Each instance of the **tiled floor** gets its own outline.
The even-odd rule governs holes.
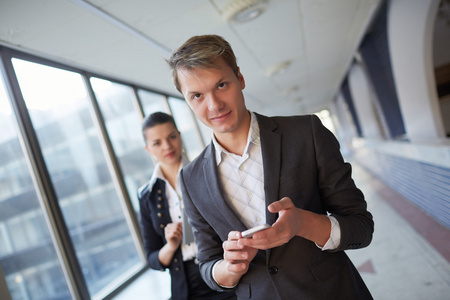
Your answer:
[[[117,300],[166,300],[170,298],[171,294],[170,289],[171,289],[170,276],[168,271],[163,272],[150,269],[145,272],[125,289],[112,299]]]
[[[375,299],[415,300],[424,299],[432,300],[445,299],[450,299],[450,264],[448,259],[443,256],[450,248],[450,231],[432,220],[408,202],[358,166],[354,165],[354,178],[357,185],[365,194],[368,204],[368,209],[373,213],[375,224],[375,231],[373,240],[370,246],[364,249],[347,252],[350,257],[360,272]],[[430,231],[428,235],[424,235],[424,227]],[[439,236],[443,238],[437,244],[435,239]]]
[[[384,300],[422,300],[445,300],[450,299],[450,231],[434,221],[356,164],[353,164],[355,182],[364,193],[367,199],[369,211],[373,213],[375,224],[375,231],[373,240],[370,246],[366,248],[347,252],[350,257],[360,272],[375,299]],[[113,299],[118,300],[141,299],[152,300],[168,299],[170,295],[170,281],[169,274],[151,270],[146,272],[131,285]]]

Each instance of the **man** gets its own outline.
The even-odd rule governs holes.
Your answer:
[[[180,177],[187,216],[194,230],[202,276],[209,286],[217,290],[235,289],[238,299],[373,299],[356,269],[343,250],[365,247],[371,242],[374,225],[363,195],[351,178],[351,166],[343,161],[337,141],[316,116],[266,117],[247,110],[243,94],[245,83],[230,44],[218,35],[193,36],[173,53],[168,62],[173,71],[174,84],[182,94],[198,119],[213,130],[213,140],[199,156],[181,172]],[[246,239],[242,238],[241,231],[265,223],[272,226]]]

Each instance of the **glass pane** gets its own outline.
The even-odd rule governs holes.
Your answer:
[[[178,128],[181,133],[183,143],[187,153],[188,159],[193,160],[203,149],[203,144],[202,138],[199,133],[196,126],[196,120],[189,107],[187,103],[183,100],[169,97],[168,101]]]
[[[163,95],[150,92],[143,90],[138,90],[138,95],[141,101],[143,108],[145,116],[147,116],[151,114],[152,113],[159,111],[163,112],[170,113],[169,107],[168,107],[166,99]]]
[[[13,61],[21,89],[40,143],[45,161],[58,197],[59,203],[72,239],[90,294],[94,295],[123,274],[141,264],[140,260],[129,229],[104,156],[99,137],[90,112],[90,104],[81,75],[76,73],[15,59]]]
[[[15,125],[16,121],[11,109],[4,87],[2,78],[0,78],[0,208],[0,264],[6,280],[12,299],[67,299],[71,297],[43,212],[40,205],[38,196],[18,138],[18,132]]]
[[[211,141],[213,136],[213,132],[212,129],[203,124],[203,123],[196,118],[197,123],[199,128],[205,145],[208,145]]]
[[[91,82],[104,118],[109,136],[113,145],[114,150],[119,162],[132,203],[139,218],[139,204],[137,196],[137,192],[138,188],[151,178],[154,166],[150,156],[144,147],[145,145],[141,131],[141,120],[133,105],[133,92],[130,87],[97,78],[92,78]]]
[[[335,134],[336,136],[336,133],[334,125],[333,120],[329,111],[330,110],[322,110],[322,111],[315,113],[319,118],[325,127]]]

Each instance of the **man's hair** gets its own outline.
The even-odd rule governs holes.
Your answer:
[[[142,132],[145,143],[146,143],[146,136],[145,134],[146,130],[155,126],[167,123],[172,123],[177,130],[178,130],[175,122],[173,117],[170,115],[163,112],[155,112],[146,117],[142,123]]]
[[[234,73],[238,76],[238,69],[236,57],[229,43],[223,38],[217,35],[201,35],[191,37],[179,48],[173,52],[171,56],[167,61],[172,71],[172,79],[178,91],[181,93],[181,89],[177,73],[178,70],[183,69],[190,71],[193,69],[217,68],[217,59],[222,58],[225,63],[230,66]]]

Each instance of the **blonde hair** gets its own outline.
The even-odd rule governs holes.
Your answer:
[[[178,69],[184,69],[189,71],[193,69],[202,69],[214,67],[217,67],[217,59],[222,58],[225,63],[230,66],[237,77],[238,75],[238,71],[237,60],[233,51],[229,43],[223,38],[217,35],[202,35],[189,38],[183,45],[173,52],[171,56],[167,61],[172,71],[172,79],[175,86],[181,94],[181,90],[177,73]]]

